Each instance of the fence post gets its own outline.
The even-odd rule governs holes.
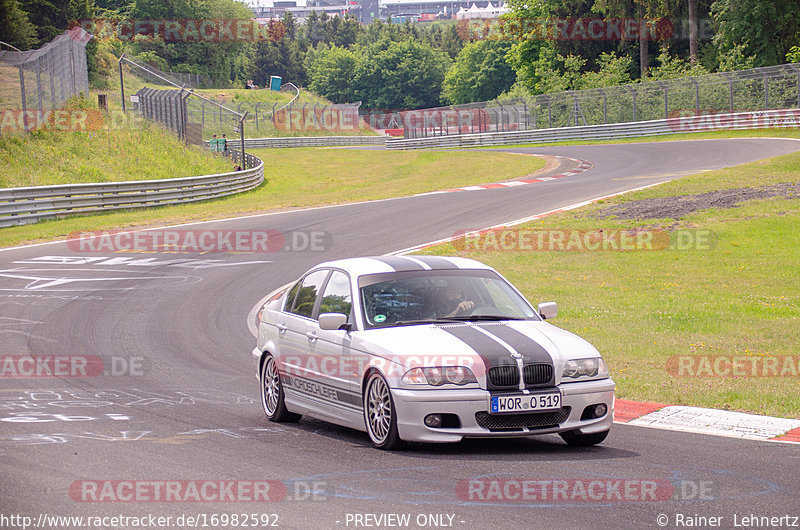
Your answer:
[[[797,105],[800,109],[800,69],[794,64],[787,65],[791,68],[796,72],[797,76]]]
[[[599,90],[603,97],[603,124],[607,124],[607,93],[601,88],[597,89]]]
[[[523,107],[523,111],[525,118],[525,129],[523,130],[529,130],[529,120],[527,108],[527,103],[523,98],[522,101]]]
[[[766,73],[763,78],[764,90],[764,106],[765,110],[769,110],[769,96],[768,79],[766,75]]]
[[[244,125],[245,119],[247,115],[247,110],[241,117],[239,124],[240,135],[241,145],[241,163],[242,169],[247,169],[246,159],[245,152],[245,136]]]
[[[722,72],[722,75],[728,80],[729,86],[729,96],[730,112],[733,113],[734,111],[734,91],[733,80],[731,76],[726,72]]]
[[[628,87],[632,94],[632,107],[633,117],[632,121],[636,122],[636,105],[637,93],[633,86],[629,85],[628,86]]]
[[[56,108],[57,106],[55,91],[55,67],[52,58],[48,61],[49,69],[50,88],[51,104],[51,108]]]
[[[552,128],[552,101],[550,96],[545,96],[547,97],[548,111],[548,128]]]
[[[19,71],[20,85],[22,109],[23,124],[23,128],[27,133],[28,129],[27,110],[26,93],[24,79],[24,70],[23,65],[19,65]]]
[[[39,57],[37,60],[36,81],[37,85],[38,107],[40,112],[43,112],[44,107],[43,102],[43,91],[41,78],[42,66],[42,57]]]
[[[699,84],[696,79],[692,76],[687,77],[691,80],[695,87],[695,107],[696,113],[698,116],[700,112],[699,93]]]
[[[121,98],[121,104],[123,113],[127,112],[126,111],[126,107],[124,87],[123,71],[122,66],[122,62],[125,56],[125,53],[123,53],[118,61],[119,73],[120,80]]]
[[[664,92],[664,119],[668,119],[669,118],[668,109],[668,89],[666,85],[661,81],[657,81],[658,85],[661,86],[661,87]]]
[[[258,117],[258,109],[261,102],[257,102],[255,105],[254,111],[255,113],[255,126],[257,131],[259,130]]]

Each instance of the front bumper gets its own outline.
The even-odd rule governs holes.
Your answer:
[[[560,384],[559,388],[562,392],[562,407],[569,407],[569,411],[562,409],[562,414],[553,414],[543,421],[544,425],[535,427],[487,428],[479,425],[477,413],[488,414],[490,393],[482,389],[444,389],[416,390],[392,388],[392,394],[396,408],[399,433],[402,440],[420,442],[456,442],[465,437],[514,437],[575,431],[585,435],[609,430],[613,421],[614,392],[615,383],[610,379]],[[425,416],[433,413],[458,415],[461,425],[457,428],[429,428],[424,423]],[[607,413],[600,418],[580,419],[586,407],[600,403],[607,405]],[[557,417],[557,424],[549,420]],[[494,419],[501,415],[490,415]]]

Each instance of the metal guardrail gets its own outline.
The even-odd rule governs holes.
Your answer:
[[[0,227],[5,227],[33,223],[41,220],[79,213],[93,212],[120,209],[171,205],[205,200],[248,191],[260,185],[264,180],[263,161],[254,156],[246,154],[247,165],[251,168],[241,171],[192,177],[158,180],[147,180],[107,183],[70,184],[64,185],[11,188],[0,189]]]
[[[245,139],[245,148],[275,148],[308,147],[348,146],[363,145],[384,145],[386,138],[385,136],[324,136],[320,137],[280,137],[253,139]]]
[[[672,118],[639,122],[519,131],[453,135],[410,139],[386,139],[386,149],[408,149],[470,147],[525,143],[544,143],[575,140],[598,140],[645,136],[663,135],[733,129],[786,128],[800,128],[800,109],[784,109],[780,110],[719,114],[679,116]]]

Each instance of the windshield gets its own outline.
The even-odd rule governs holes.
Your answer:
[[[458,270],[454,271],[420,271],[387,273],[364,276],[359,279],[360,296],[367,328],[442,322],[489,320],[539,319],[532,308],[509,284],[493,271],[485,270]]]

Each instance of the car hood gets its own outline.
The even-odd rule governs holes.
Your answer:
[[[400,364],[406,369],[423,366],[469,366],[480,381],[490,367],[505,365],[516,365],[517,361],[513,354],[522,354],[523,363],[543,363],[553,365],[557,384],[566,360],[599,356],[598,351],[587,341],[569,332],[542,321],[504,321],[500,322],[476,322],[445,324],[429,324],[372,329],[357,333],[352,345],[358,349]]]

